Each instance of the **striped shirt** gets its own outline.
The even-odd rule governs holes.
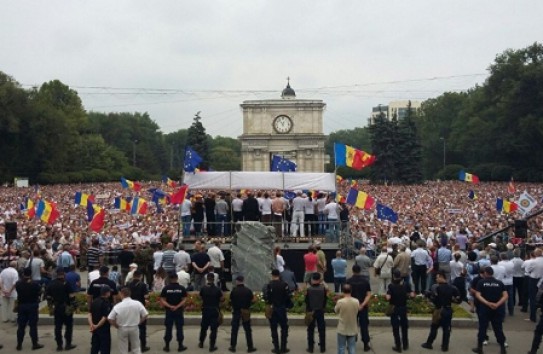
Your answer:
[[[175,271],[174,256],[175,258],[176,252],[173,250],[167,250],[163,252],[162,259],[162,266],[166,272]]]
[[[87,263],[89,266],[98,267],[100,264],[100,257],[103,256],[103,251],[98,248],[94,247],[90,247],[87,251]]]

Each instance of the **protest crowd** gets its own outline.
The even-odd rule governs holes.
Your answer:
[[[528,220],[528,239],[515,238],[513,227],[479,244],[479,238],[506,227],[522,216],[519,211],[510,213],[496,211],[496,197],[513,202],[523,190],[537,198],[543,197],[543,184],[518,183],[512,192],[505,183],[468,184],[456,181],[430,182],[414,186],[370,185],[361,182],[339,181],[337,192],[301,191],[189,191],[179,203],[168,203],[167,196],[179,188],[158,183],[142,183],[140,191],[114,183],[46,186],[26,188],[0,188],[0,240],[2,320],[17,322],[17,350],[22,350],[25,328],[29,326],[33,349],[41,349],[37,327],[39,302],[47,301],[55,318],[55,339],[58,351],[76,348],[71,335],[73,323],[73,294],[84,291],[88,294],[89,325],[92,333],[92,353],[109,353],[111,349],[110,326],[117,327],[120,353],[148,351],[146,336],[147,303],[150,291],[158,293],[165,312],[164,352],[169,352],[175,324],[178,351],[185,351],[183,308],[189,291],[198,291],[203,301],[202,326],[197,345],[203,348],[209,330],[209,351],[217,350],[217,330],[221,322],[219,308],[225,292],[229,291],[233,309],[232,333],[229,350],[235,353],[240,323],[244,329],[248,352],[256,351],[252,340],[249,310],[255,289],[245,288],[243,274],[236,274],[230,291],[224,278],[224,256],[219,248],[235,231],[237,221],[258,221],[275,227],[276,236],[285,239],[304,238],[308,243],[303,287],[307,306],[307,352],[326,352],[324,303],[328,291],[343,292],[335,307],[338,318],[338,353],[354,353],[355,337],[360,333],[364,351],[370,351],[368,303],[372,294],[383,294],[392,306],[389,314],[393,331],[393,350],[399,353],[409,349],[406,302],[409,297],[426,296],[436,305],[429,338],[421,347],[431,349],[439,328],[443,331],[441,350],[449,351],[453,303],[466,302],[479,319],[479,329],[474,335],[475,353],[482,353],[488,340],[487,331],[490,322],[502,353],[507,352],[507,340],[502,328],[504,317],[524,314],[529,321],[537,322],[539,280],[543,279],[543,217],[537,216]],[[263,295],[269,305],[266,312],[271,328],[273,353],[288,353],[288,314],[292,293],[298,286],[279,249],[275,249],[276,265]],[[344,202],[351,189],[360,190],[394,211],[394,217],[379,215],[374,208],[359,208]],[[327,260],[317,241],[337,244],[343,232],[353,235],[349,250],[339,249],[336,258]],[[45,199],[58,213],[54,220],[28,216],[29,198],[33,204]],[[98,227],[90,227],[86,198],[105,211]],[[529,353],[536,353],[543,334],[543,321],[539,321]],[[6,237],[6,224],[16,221],[16,238],[8,243]],[[82,290],[79,271],[88,270],[88,288]],[[323,283],[325,272],[333,272],[334,286]],[[379,279],[379,289],[371,289],[370,281],[374,277]],[[132,209],[129,202],[137,199],[144,208]],[[346,258],[354,256],[354,267],[347,269]],[[184,249],[188,241],[195,247],[191,255]],[[315,327],[319,334],[318,343],[313,339]]]

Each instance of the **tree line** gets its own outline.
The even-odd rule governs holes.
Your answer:
[[[379,115],[371,126],[337,131],[330,134],[325,147],[332,160],[327,167],[328,172],[334,170],[333,142],[339,142],[353,146],[378,156],[375,165],[360,171],[340,167],[337,173],[346,178],[368,178],[377,183],[418,183],[426,179],[454,179],[462,168],[477,175],[483,180],[508,180],[512,177],[520,181],[543,181],[543,100],[543,44],[536,43],[520,50],[507,50],[497,56],[489,68],[489,75],[484,83],[463,92],[446,92],[437,97],[424,101],[418,110],[409,109],[407,116],[402,118]],[[122,176],[132,179],[160,179],[163,174],[178,180],[183,168],[184,149],[188,144],[203,157],[203,170],[241,170],[241,144],[237,139],[208,135],[197,113],[191,126],[166,134],[147,113],[114,113],[86,112],[76,91],[56,79],[35,88],[24,89],[15,79],[0,71],[0,152],[4,158],[0,160],[0,182],[12,182],[14,177],[29,177],[32,183],[65,183],[94,182],[118,180]],[[367,118],[360,117],[361,126]]]

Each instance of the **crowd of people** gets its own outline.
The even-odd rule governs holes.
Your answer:
[[[187,291],[198,291],[206,304],[198,344],[202,348],[210,328],[209,350],[214,352],[220,317],[219,305],[227,288],[224,273],[224,255],[219,247],[224,238],[235,233],[237,221],[258,221],[275,227],[276,237],[316,237],[325,242],[338,243],[339,230],[349,230],[354,238],[352,247],[356,250],[355,265],[349,271],[341,249],[334,259],[327,260],[318,244],[312,245],[304,258],[306,270],[304,277],[308,314],[308,353],[316,348],[313,331],[319,329],[319,351],[326,352],[323,298],[330,289],[323,281],[327,271],[333,273],[335,292],[344,294],[335,309],[339,316],[338,348],[352,352],[354,335],[360,333],[364,350],[370,351],[368,307],[371,277],[379,278],[379,288],[372,292],[384,294],[393,307],[390,315],[396,352],[408,349],[406,300],[411,296],[428,296],[439,310],[424,348],[431,348],[439,327],[444,331],[441,350],[449,350],[452,301],[466,301],[479,318],[476,353],[481,353],[487,340],[487,327],[490,322],[503,353],[508,345],[500,326],[506,314],[515,315],[517,306],[528,315],[528,320],[536,322],[538,281],[543,278],[543,256],[537,245],[541,242],[542,218],[537,216],[529,220],[529,237],[526,241],[516,238],[512,227],[483,244],[477,242],[482,236],[504,228],[522,216],[497,212],[495,205],[497,196],[513,199],[504,183],[470,185],[459,182],[431,182],[415,186],[374,186],[360,183],[357,187],[398,213],[397,224],[379,218],[376,212],[347,205],[342,198],[353,185],[342,181],[336,193],[308,191],[243,191],[236,192],[190,191],[181,205],[156,205],[150,202],[145,216],[114,209],[114,198],[145,194],[126,190],[115,184],[48,186],[26,189],[0,188],[0,255],[4,262],[0,276],[3,321],[16,321],[12,309],[17,298],[17,349],[21,351],[26,325],[30,327],[33,350],[41,348],[37,335],[38,305],[44,298],[49,301],[55,321],[56,350],[72,350],[73,294],[82,291],[78,269],[88,269],[88,305],[93,353],[108,353],[111,346],[109,325],[119,328],[119,351],[147,351],[145,305],[149,292],[157,292],[166,311],[166,332],[163,350],[169,352],[175,324],[179,351],[185,350],[183,331],[183,309]],[[276,265],[264,296],[270,307],[269,316],[274,353],[287,353],[288,322],[287,318],[291,292],[300,286],[281,256],[281,249],[275,249]],[[230,295],[239,288],[240,298],[235,307],[230,351],[236,351],[239,324],[245,329],[248,351],[254,351],[248,312],[253,291],[243,286],[244,278],[240,273]],[[89,231],[85,208],[74,203],[75,192],[89,193],[107,212],[103,229]],[[61,215],[52,225],[36,218],[29,218],[21,205],[26,205],[26,198],[42,198],[55,204]],[[517,184],[517,188],[537,197],[542,195],[542,186],[535,184]],[[536,328],[531,353],[536,353],[543,334],[542,322]],[[6,239],[5,223],[17,221],[17,232],[13,240]],[[188,240],[194,243],[192,255],[183,248]],[[468,192],[474,189],[478,199],[468,199]],[[358,307],[355,319],[350,318],[355,302]],[[535,246],[525,252],[525,242]],[[160,187],[150,183],[143,190]]]

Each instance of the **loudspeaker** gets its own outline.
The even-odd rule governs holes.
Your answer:
[[[515,220],[514,223],[514,232],[516,237],[519,238],[527,238],[527,234],[528,228],[527,220]]]
[[[17,222],[6,222],[5,225],[5,235],[6,241],[14,240],[17,239]]]

